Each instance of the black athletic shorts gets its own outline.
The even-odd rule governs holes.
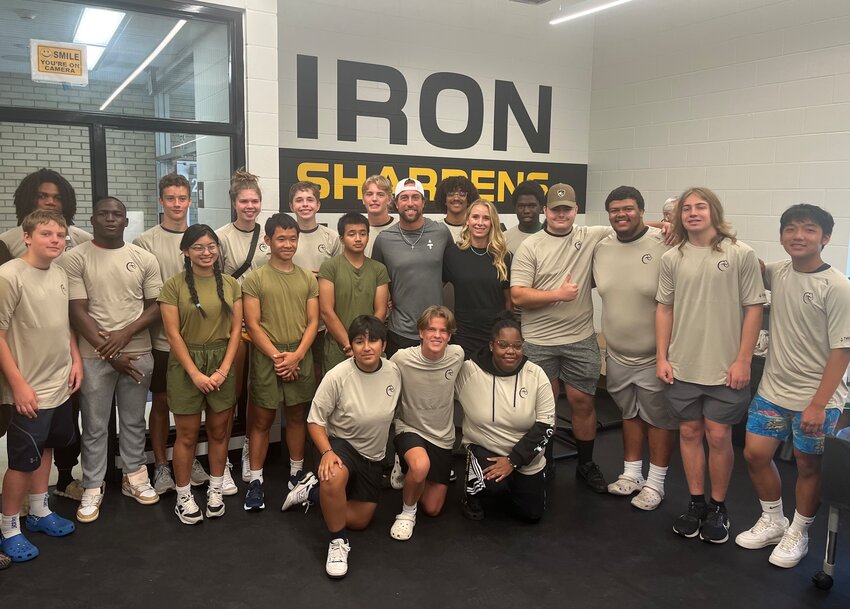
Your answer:
[[[500,496],[507,495],[510,499],[514,516],[518,519],[528,522],[538,522],[545,512],[546,496],[545,469],[531,475],[526,475],[516,471],[500,482],[493,480],[483,480],[483,470],[493,464],[486,458],[498,455],[480,446],[472,444],[468,446],[466,481],[466,492],[473,494],[483,492],[485,496]]]
[[[73,411],[70,399],[55,408],[39,410],[36,418],[30,419],[20,414],[14,408],[7,436],[7,448],[9,469],[22,472],[32,472],[38,469],[41,464],[43,451],[47,448],[61,448],[71,445],[76,439],[77,432],[73,422]]]
[[[430,462],[430,468],[426,479],[437,484],[449,485],[452,466],[452,453],[451,449],[440,448],[414,432],[404,432],[395,436],[394,441],[395,448],[398,455],[402,470],[405,474],[408,469],[408,465],[404,458],[408,450],[418,447],[424,448]]]
[[[165,393],[167,389],[167,372],[169,356],[169,352],[155,349],[152,349],[151,353],[153,358],[154,363],[149,390],[153,394],[161,393]]]
[[[348,441],[330,436],[329,441],[334,452],[343,462],[349,471],[349,477],[346,489],[347,500],[377,503],[381,488],[382,468],[380,462],[371,461],[362,456]]]

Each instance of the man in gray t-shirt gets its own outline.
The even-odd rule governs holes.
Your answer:
[[[423,310],[430,305],[442,305],[442,263],[445,250],[451,240],[451,235],[446,226],[424,217],[425,195],[421,182],[412,178],[405,178],[396,185],[394,194],[400,222],[377,235],[372,253],[373,259],[384,264],[389,271],[392,302],[386,351],[387,357],[391,357],[398,349],[420,344],[417,321]]]

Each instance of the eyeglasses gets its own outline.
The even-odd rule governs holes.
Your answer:
[[[192,252],[201,254],[207,251],[214,253],[218,251],[218,245],[213,243],[206,246],[197,244],[193,245],[189,248]]]
[[[467,197],[468,193],[463,191],[455,191],[447,193],[447,196],[451,197],[455,197],[455,196],[463,198]]]
[[[512,349],[515,351],[520,351],[523,349],[524,341],[514,342],[512,343],[502,340],[495,341],[495,345],[504,350]]]

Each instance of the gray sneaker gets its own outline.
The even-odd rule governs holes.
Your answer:
[[[209,476],[197,459],[193,461],[190,478],[190,486],[201,486],[205,484],[209,481]]]
[[[176,485],[172,475],[171,470],[168,464],[160,464],[155,466],[153,488],[158,495],[161,495],[171,490],[176,490]]]

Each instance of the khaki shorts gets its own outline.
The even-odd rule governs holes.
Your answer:
[[[299,377],[293,381],[284,381],[276,374],[272,359],[268,357],[258,348],[254,348],[251,353],[251,362],[249,378],[250,395],[254,405],[261,408],[272,409],[278,408],[282,405],[291,406],[311,402],[315,394],[316,385],[313,367],[312,353],[309,349],[300,364]],[[299,347],[298,343],[275,345],[279,352],[289,352],[294,351]]]
[[[198,414],[209,408],[215,412],[221,412],[233,407],[236,401],[236,375],[234,370],[230,371],[227,378],[217,391],[205,394],[198,389],[172,352],[169,356],[167,371],[167,395],[169,410],[176,415],[191,415]],[[206,345],[197,345],[187,344],[190,357],[200,372],[208,376],[212,375],[224,359],[227,347],[227,341],[219,341]]]

